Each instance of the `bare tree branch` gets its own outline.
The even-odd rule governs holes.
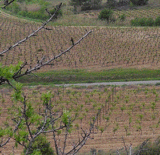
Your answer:
[[[49,15],[49,16],[53,16],[52,15],[47,8],[45,9],[46,11]]]
[[[65,152],[66,145],[68,134],[69,126],[71,125],[67,125],[65,132],[65,137],[63,149],[62,155],[64,155],[64,150]],[[70,123],[69,122],[69,124],[70,124]]]
[[[0,53],[0,55],[2,55],[7,52],[19,45],[24,42],[28,40],[29,38],[34,36],[42,29],[55,17],[59,9],[61,8],[62,4],[63,3],[60,3],[57,8],[55,12],[46,22],[41,25],[43,26],[41,26],[36,30],[32,33],[30,34],[25,38],[19,41],[13,45],[11,46],[7,49]]]
[[[118,148],[117,150],[117,155],[120,155]]]
[[[15,1],[16,0],[11,0],[9,3],[8,0],[4,0],[4,5],[6,6],[2,7],[4,9],[9,5]]]
[[[49,64],[56,59],[60,57],[71,50],[72,48],[78,44],[92,32],[92,30],[88,32],[75,43],[70,46],[69,48],[64,51],[63,51],[56,56],[47,61],[43,63],[42,61],[44,58],[45,57],[42,58],[40,62],[42,62],[38,64],[34,67],[30,69],[27,69],[26,72],[23,73],[15,76],[13,77],[16,81],[16,79],[28,74],[29,74],[34,71],[38,70],[44,66],[45,66]]]
[[[101,111],[102,110],[99,110],[93,122],[90,126],[90,128],[88,132],[87,131],[85,132],[82,128],[82,130],[84,134],[84,136],[82,136],[82,140],[78,140],[80,141],[72,148],[74,149],[72,149],[68,152],[64,154],[67,155],[72,154],[73,155],[77,153],[85,144],[87,140],[90,136],[94,127],[94,126]]]
[[[53,133],[53,137],[55,144],[56,151],[57,155],[61,154],[65,155],[72,154],[76,154],[85,144],[87,140],[88,139],[89,139],[93,129],[96,121],[101,111],[102,110],[98,110],[98,112],[94,120],[90,123],[90,129],[85,131],[82,127],[82,132],[84,132],[80,135],[82,136],[74,146],[68,153],[65,153],[66,146],[67,144],[67,140],[69,132],[70,126],[76,118],[76,115],[74,119],[70,119],[68,124],[65,124],[61,125],[62,121],[60,121],[58,127],[55,128],[55,124],[57,120],[61,118],[63,113],[61,114],[58,113],[55,117],[55,115],[52,111],[51,105],[47,104],[46,104],[42,115],[43,117],[43,123],[40,123],[36,129],[36,132],[32,132],[32,127],[33,123],[29,122],[29,116],[27,116],[27,109],[26,98],[24,95],[23,107],[21,111],[22,115],[19,122],[15,120],[17,124],[13,132],[15,133],[17,131],[20,124],[23,118],[25,121],[25,125],[27,128],[27,135],[29,132],[29,136],[25,137],[28,141],[27,143],[22,141],[17,141],[19,144],[26,148],[26,152],[25,153],[26,155],[30,154],[32,146],[32,145],[38,136],[43,133],[47,133],[51,132]],[[25,75],[27,75],[43,67],[43,66],[50,65],[50,63],[57,59],[68,52],[75,46],[78,44],[92,32],[93,31],[89,31],[76,42],[75,42],[73,38],[70,40],[72,44],[71,46],[57,55],[48,60],[45,61],[45,56],[41,58],[41,61],[37,60],[37,64],[32,68],[30,66],[30,69],[25,69],[27,62],[24,62],[21,66],[18,71],[16,71],[12,77],[15,80]],[[61,7],[62,3],[61,2],[55,10],[55,13],[52,15],[46,8],[46,10],[50,16],[51,17],[36,30],[23,39],[19,41],[5,50],[0,53],[0,56],[4,56],[4,54],[8,52],[12,49],[26,41],[30,38],[37,35],[38,32],[43,29],[50,30],[52,30],[45,27],[54,17],[56,17],[57,13]],[[64,142],[62,152],[58,145],[57,138],[56,136],[57,132],[61,130],[64,131],[63,129],[65,129],[65,134]],[[5,77],[0,77],[0,85],[6,82],[10,85],[16,90],[12,85],[9,80],[4,78]],[[9,137],[4,144],[1,144],[0,147],[2,147],[8,143],[10,141],[11,137]],[[15,0],[12,0],[9,2],[6,0],[6,4],[4,8],[13,2]],[[51,131],[50,129],[50,124],[52,127]],[[58,117],[56,116],[59,115]]]
[[[126,146],[125,141],[122,135],[122,138],[124,146],[126,153],[126,155],[128,155],[128,150]]]
[[[149,138],[145,140],[140,146],[138,150],[133,153],[133,155],[138,155],[145,150],[146,151],[148,150],[144,149],[144,148],[149,141],[150,139]]]
[[[35,67],[28,69],[24,72],[22,74],[22,71],[27,64],[27,62],[24,63],[20,68],[13,76],[12,78],[16,80],[17,79],[25,75],[32,73],[34,71],[38,70],[42,67],[48,65],[50,65],[51,62],[60,57],[64,54],[68,52],[75,46],[80,43],[83,39],[89,35],[92,31],[87,32],[82,38],[80,38],[75,44],[72,37],[71,39],[72,43],[72,44],[69,48],[64,51],[63,51],[56,56],[55,56],[49,60],[45,62],[44,63],[45,57],[44,55],[40,61],[37,61],[37,65],[36,63]],[[2,56],[6,53],[20,44],[26,41],[31,37],[36,35],[40,30],[44,28],[44,29],[51,30],[44,27],[56,16],[56,14],[60,8],[62,4],[63,3],[60,3],[57,8],[54,14],[44,23],[43,23],[41,27],[40,27],[35,31],[29,35],[25,38],[19,41],[13,45],[11,46],[7,49],[0,53],[0,56]],[[12,86],[7,79],[5,79],[2,77],[0,77],[0,85],[6,82],[11,86]]]
[[[0,85],[1,85],[6,82],[9,84],[7,85],[9,85],[16,90],[16,88],[11,84],[9,80],[2,77],[0,77]]]

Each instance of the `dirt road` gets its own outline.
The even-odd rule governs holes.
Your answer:
[[[154,85],[160,83],[160,80],[157,80],[153,81],[134,81],[120,82],[106,82],[92,83],[85,83],[71,84],[60,84],[55,86],[62,86],[66,87],[73,86],[86,86],[86,87],[90,86],[94,86],[98,85],[96,86],[105,85],[140,85],[138,84],[147,85],[149,84]]]

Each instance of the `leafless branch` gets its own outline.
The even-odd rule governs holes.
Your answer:
[[[117,150],[117,155],[120,155],[118,148]]]
[[[64,51],[63,51],[56,56],[55,56],[49,60],[43,63],[42,60],[44,60],[44,56],[40,62],[42,62],[37,64],[36,63],[35,67],[34,67],[30,69],[28,69],[23,73],[13,77],[15,78],[13,79],[16,79],[28,74],[29,74],[34,71],[38,70],[43,67],[49,64],[56,59],[60,57],[71,50],[72,48],[78,44],[92,32],[92,30],[88,32],[75,43],[70,46],[69,48]]]
[[[57,155],[62,154],[68,155],[69,154],[76,154],[85,144],[87,140],[88,139],[89,139],[93,129],[96,121],[101,111],[102,110],[98,110],[98,112],[95,118],[91,124],[90,125],[90,129],[85,131],[82,127],[82,131],[83,133],[81,135],[82,137],[67,154],[65,151],[67,143],[68,133],[69,135],[70,124],[74,121],[75,121],[76,117],[76,115],[74,119],[70,119],[68,125],[66,124],[61,125],[61,121],[59,127],[55,128],[54,126],[56,121],[61,117],[63,113],[59,115],[59,112],[58,114],[59,116],[55,118],[51,110],[51,106],[47,105],[45,105],[45,109],[43,112],[43,122],[37,129],[35,133],[31,132],[32,127],[30,126],[29,119],[26,113],[27,113],[26,97],[24,95],[23,108],[21,112],[22,113],[22,117],[21,119],[20,117],[20,121],[16,122],[17,124],[13,132],[15,133],[18,129],[19,125],[21,122],[22,118],[26,120],[25,121],[26,125],[29,136],[25,137],[28,139],[28,143],[26,146],[25,142],[18,142],[18,143],[26,148],[26,152],[25,153],[26,155],[30,154],[31,147],[35,140],[40,134],[52,132],[53,133],[53,137],[55,144],[56,151]],[[89,31],[76,42],[75,42],[73,38],[71,38],[72,45],[68,48],[57,55],[48,60],[45,61],[45,55],[40,61],[38,60],[36,65],[32,68],[28,69],[25,69],[27,62],[24,62],[21,66],[18,71],[14,73],[13,78],[15,80],[25,75],[27,75],[33,72],[34,71],[38,70],[44,66],[48,65],[52,62],[68,52],[75,46],[80,43],[83,39],[87,37],[92,31]],[[62,3],[60,3],[56,9],[55,13],[52,15],[46,8],[46,10],[50,16],[50,18],[45,22],[36,30],[23,39],[19,41],[5,50],[0,53],[0,56],[4,56],[4,54],[8,52],[12,49],[26,41],[30,38],[37,35],[38,32],[43,29],[50,30],[52,30],[45,27],[54,17],[56,17],[57,13],[61,7]],[[58,145],[56,136],[56,132],[63,129],[65,129],[65,136],[64,143],[62,151]],[[6,82],[10,85],[15,89],[12,85],[9,80],[4,78],[5,77],[0,77],[0,85]],[[2,147],[8,143],[10,141],[11,137],[9,137],[6,141],[6,142],[0,145],[0,147]],[[4,8],[13,2],[15,0],[11,0],[10,2],[6,4]],[[50,131],[49,129],[49,125],[52,125],[52,129]],[[49,124],[48,122],[49,119]]]
[[[25,38],[19,41],[13,45],[11,46],[7,49],[1,52],[0,55],[2,55],[7,52],[14,48],[22,43],[26,41],[30,38],[34,36],[42,29],[55,17],[59,9],[61,8],[62,4],[63,3],[60,3],[57,8],[54,14],[45,22],[36,30],[32,33],[30,34]]]
[[[132,144],[130,144],[129,151],[129,155],[132,155]]]
[[[42,28],[48,29],[44,27],[56,16],[56,15],[59,9],[61,8],[62,4],[63,3],[60,3],[55,10],[56,10],[54,14],[44,23],[36,30],[25,38],[19,41],[13,45],[9,47],[9,48],[5,50],[0,53],[0,58],[2,55],[3,57],[5,53],[6,53],[20,44],[26,41],[30,38],[34,36],[41,30],[44,29]],[[20,68],[13,76],[12,78],[16,80],[18,78],[24,75],[31,73],[32,72],[31,68],[30,70],[28,69],[22,74],[21,72],[27,64],[27,62],[25,62]],[[5,77],[0,77],[0,85],[1,85],[6,82],[15,89],[11,84],[8,79],[3,78]],[[44,56],[35,67],[35,71],[38,67],[40,70],[41,66],[45,66],[40,64],[44,63],[43,62],[45,58]],[[6,4],[7,5],[7,2],[9,5],[10,4],[15,0],[9,2],[9,4],[8,2],[7,0]]]
[[[82,128],[82,130],[84,135],[82,136],[82,140],[78,140],[80,141],[76,144],[75,145],[73,148],[74,149],[72,149],[64,155],[67,155],[72,154],[73,155],[77,153],[85,144],[87,140],[90,136],[94,127],[94,126],[101,111],[102,110],[99,110],[93,122],[94,123],[91,123],[90,127],[88,132],[83,130]]]
[[[52,15],[47,8],[45,9],[46,11],[49,15],[49,16],[53,16]]]
[[[141,152],[146,151],[148,150],[144,149],[144,148],[149,141],[150,139],[149,138],[147,139],[142,143],[137,151],[132,154],[135,155],[139,155]]]
[[[1,85],[6,82],[9,84],[7,85],[9,85],[16,90],[16,88],[11,84],[9,80],[2,77],[0,77],[0,85]]]
[[[59,155],[59,146],[58,146],[56,137],[55,132],[53,132],[53,136],[55,148],[56,150],[56,154]],[[52,127],[53,129],[53,124]]]
[[[69,125],[67,125],[65,132],[65,136],[63,149],[62,155],[64,155],[64,153],[66,146],[67,139],[68,135],[68,131],[70,127],[70,122],[69,120]]]
[[[15,1],[16,0],[11,0],[9,3],[8,0],[4,0],[4,5],[6,6],[1,7],[4,9],[9,5]]]
[[[80,43],[83,39],[89,35],[92,31],[90,31],[88,32],[75,43],[74,44],[73,38],[71,38],[72,44],[69,48],[64,51],[63,51],[56,56],[55,56],[49,60],[45,62],[44,63],[45,57],[45,56],[39,61],[37,63],[35,66],[35,67],[28,69],[22,73],[22,71],[27,64],[27,62],[24,63],[17,72],[13,75],[13,79],[15,79],[15,80],[25,75],[27,75],[33,72],[34,71],[38,70],[44,66],[49,65],[50,65],[51,62],[60,57],[64,54],[68,52],[75,46]],[[63,3],[60,3],[55,12],[46,22],[42,24],[42,26],[40,27],[35,31],[29,35],[25,38],[19,41],[13,45],[11,46],[7,49],[0,53],[0,56],[3,56],[5,53],[14,48],[20,44],[26,41],[31,37],[36,35],[36,33],[39,33],[37,32],[44,28],[46,29],[48,29],[44,27],[54,18],[52,17],[55,17],[57,12],[60,8],[62,4]],[[6,82],[10,85],[13,86],[9,83],[8,83],[7,79],[5,79],[2,77],[0,77],[0,85]]]
[[[42,131],[42,133],[47,133],[56,132],[65,128],[67,127],[65,126],[61,126],[55,129],[46,131]]]
[[[128,150],[125,143],[124,137],[122,135],[122,138],[124,146],[126,153],[126,155],[128,155]]]

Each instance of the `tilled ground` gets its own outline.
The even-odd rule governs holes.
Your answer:
[[[160,63],[159,59],[160,51],[159,43],[160,35],[160,29],[157,27],[94,27],[90,26],[86,27],[80,26],[75,27],[73,26],[47,26],[53,30],[49,31],[44,29],[40,31],[37,35],[31,38],[5,54],[0,59],[0,61],[3,65],[16,64],[20,61],[27,61],[28,65],[27,68],[34,67],[44,56],[45,58],[44,63],[68,48],[72,45],[71,36],[74,40],[74,42],[78,41],[87,31],[92,30],[94,31],[78,45],[71,50],[70,51],[53,62],[52,65],[43,68],[39,71],[48,71],[55,70],[76,68],[83,69],[85,68],[90,69],[108,69],[121,67],[126,68],[130,67],[155,69],[159,68]],[[0,43],[0,52],[7,49],[18,41],[25,38],[40,26],[40,23],[29,22],[8,17],[0,16],[1,23],[0,28],[1,28],[0,33],[1,38]]]
[[[52,100],[55,109],[58,109],[59,107],[67,109],[73,109],[81,105],[81,109],[79,113],[79,117],[77,119],[73,124],[74,129],[68,136],[66,151],[70,150],[73,146],[74,143],[78,141],[81,136],[82,131],[81,126],[84,130],[89,128],[89,122],[97,111],[98,106],[103,105],[100,116],[99,116],[92,134],[90,138],[80,152],[88,152],[93,149],[108,151],[112,149],[116,150],[124,147],[122,137],[123,135],[126,145],[129,146],[132,144],[132,147],[136,146],[148,138],[155,139],[159,136],[160,132],[159,127],[160,119],[160,115],[159,111],[160,107],[160,86],[128,86],[108,87],[110,86],[88,87],[62,88],[47,86],[38,86],[36,87],[25,87],[23,90],[29,101],[33,103],[33,106],[37,107],[36,103],[41,102],[40,97],[43,92],[50,91],[54,94],[54,98]],[[2,110],[1,119],[0,119],[2,126],[8,115],[8,108],[13,106],[13,103],[9,97],[12,91],[5,88],[1,88],[0,92],[1,92],[0,102]],[[14,148],[14,142],[12,138],[11,140],[5,147],[1,149],[2,154],[10,154],[14,150],[16,154],[20,154],[22,151],[22,147]],[[58,142],[63,148],[64,133],[62,132],[59,136],[57,135]],[[55,147],[52,134],[47,134],[47,139],[51,142],[51,146]],[[9,120],[10,125],[14,124]],[[72,110],[72,114],[75,114],[74,110]],[[20,102],[17,106],[21,106]]]

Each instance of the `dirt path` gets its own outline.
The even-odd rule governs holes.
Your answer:
[[[96,86],[105,85],[137,85],[141,84],[144,85],[148,85],[149,84],[154,85],[158,83],[160,83],[160,80],[156,80],[154,81],[134,81],[120,82],[106,82],[92,83],[85,83],[71,84],[64,84],[54,85],[57,86],[62,86],[66,87],[73,86],[86,86],[86,87],[90,86],[94,86],[98,85]]]

